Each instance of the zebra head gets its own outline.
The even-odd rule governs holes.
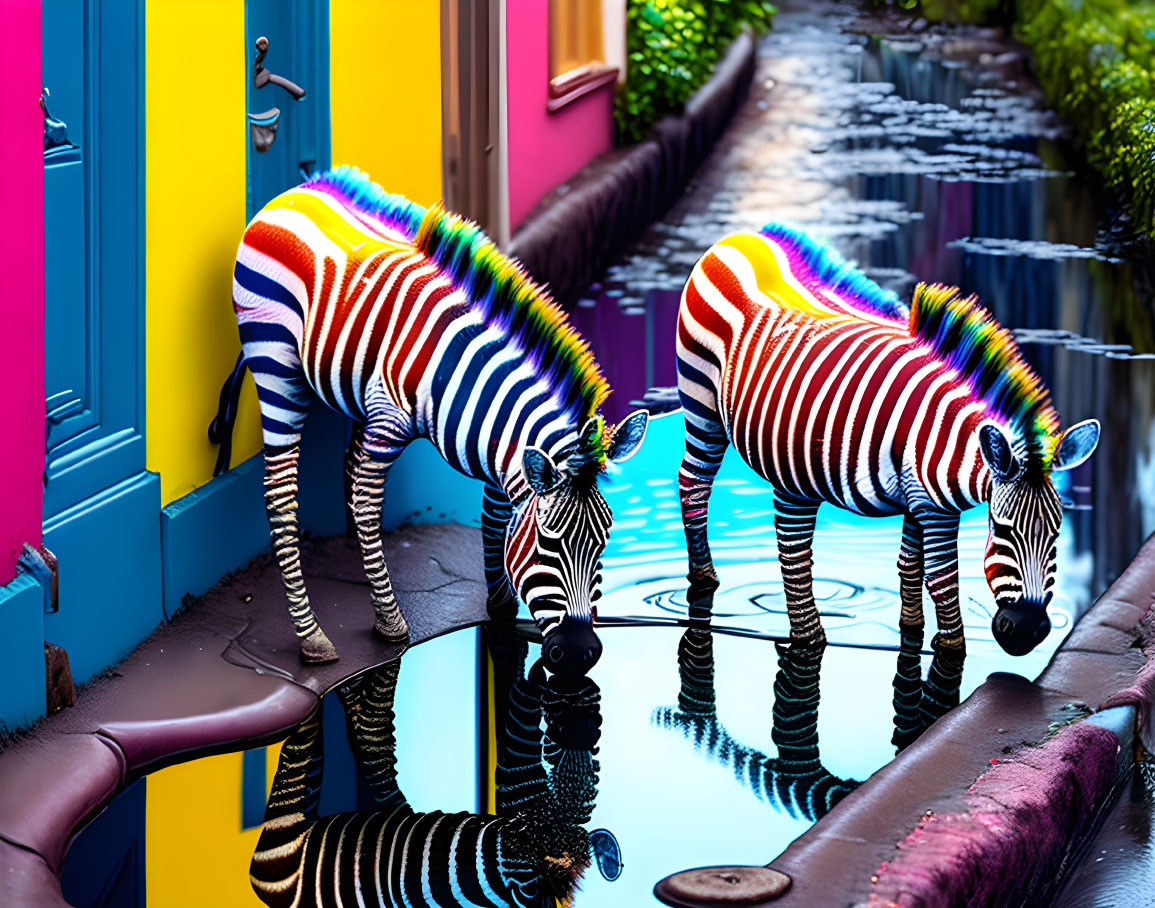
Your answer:
[[[543,657],[550,672],[582,675],[599,659],[602,647],[593,630],[593,603],[599,597],[600,559],[608,538],[613,515],[596,482],[606,460],[619,463],[635,453],[645,434],[648,413],[637,410],[611,431],[598,416],[588,420],[564,461],[559,465],[541,448],[530,446],[524,450],[522,470],[533,493],[520,507],[506,539],[505,566],[514,590],[529,609],[543,635]]]
[[[993,635],[1002,648],[1011,655],[1025,655],[1045,638],[1051,627],[1046,611],[1053,594],[1056,566],[1057,540],[1062,514],[1061,499],[1052,482],[1050,471],[1071,469],[1091,456],[1098,442],[1100,428],[1096,419],[1075,424],[1060,436],[1048,470],[1037,453],[1028,453],[1025,443],[1016,443],[994,422],[984,421],[979,430],[980,452],[992,476],[989,500],[989,531],[984,570],[998,607],[992,621]]]

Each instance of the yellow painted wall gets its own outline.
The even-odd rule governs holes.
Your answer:
[[[150,0],[146,20],[146,115],[147,468],[160,474],[162,506],[187,494],[211,479],[217,449],[207,441],[206,429],[216,412],[220,388],[240,350],[231,301],[232,269],[246,214],[246,153],[244,21],[244,0],[198,0],[194,13],[186,0]],[[234,438],[233,463],[238,463],[260,451],[260,427],[254,385],[247,379]]]
[[[422,205],[429,206],[442,197],[441,158],[440,0],[330,0],[331,149],[333,165],[356,164],[387,191],[402,194]]]
[[[146,869],[147,905],[151,908],[251,908],[262,905],[249,884],[249,866],[260,832],[260,827],[242,831],[242,756],[239,752],[204,758],[166,768],[146,778]],[[266,786],[271,787],[277,766],[280,744],[266,748]]]

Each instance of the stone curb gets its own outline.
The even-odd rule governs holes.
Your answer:
[[[342,657],[337,664],[301,667],[277,569],[268,555],[224,580],[191,608],[159,628],[116,668],[81,690],[76,706],[44,719],[31,733],[0,752],[0,905],[64,906],[59,877],[71,839],[130,783],[167,765],[278,741],[311,712],[328,689],[373,665],[399,657],[404,648],[385,644],[371,633],[374,616],[356,542],[342,536],[306,542],[302,551],[315,609]],[[481,623],[487,616],[480,530],[453,524],[405,528],[385,536],[385,548],[398,598],[409,620],[412,646],[450,631]],[[448,570],[447,564],[461,565],[461,574]]]

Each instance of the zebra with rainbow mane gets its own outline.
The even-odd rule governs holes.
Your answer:
[[[973,297],[963,297],[957,288],[918,284],[910,309],[832,253],[794,231],[772,224],[758,233],[740,233],[719,241],[697,262],[681,297],[677,333],[679,391],[686,418],[686,450],[679,474],[682,513],[689,551],[691,599],[708,597],[718,585],[707,539],[707,506],[712,483],[728,445],[773,486],[778,547],[793,641],[819,645],[825,638],[813,596],[811,548],[819,505],[824,501],[866,516],[905,515],[899,561],[902,631],[921,633],[923,581],[935,605],[938,629],[933,646],[965,651],[958,597],[957,537],[960,513],[985,501],[990,509],[985,572],[998,608],[991,622],[995,639],[1012,656],[1028,653],[1050,632],[1046,610],[1053,593],[1061,502],[1050,475],[1085,462],[1099,441],[1099,422],[1089,419],[1062,432],[1046,388],[1022,358],[1015,341]]]
[[[273,542],[305,663],[333,662],[338,656],[310,607],[300,563],[297,481],[300,436],[313,394],[355,421],[346,467],[351,483],[351,508],[372,593],[376,632],[389,641],[406,641],[409,629],[396,601],[382,552],[381,523],[385,479],[391,465],[412,440],[426,437],[453,468],[483,481],[482,528],[490,614],[509,614],[521,597],[544,634],[544,654],[551,671],[584,673],[601,654],[591,616],[600,556],[608,538],[612,515],[596,484],[608,461],[621,461],[635,452],[645,433],[647,414],[639,410],[611,429],[597,412],[610,390],[584,340],[571,328],[565,315],[519,264],[503,256],[477,226],[437,206],[427,210],[383,190],[355,168],[342,167],[321,174],[270,201],[247,226],[238,251],[232,291],[243,351],[227,384],[209,438],[222,443],[222,469],[228,466],[227,446],[244,369],[255,377],[264,437],[266,507]]]

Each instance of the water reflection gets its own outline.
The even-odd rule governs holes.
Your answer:
[[[704,756],[733,770],[734,777],[767,804],[793,818],[817,821],[860,783],[838,778],[822,766],[818,747],[819,677],[825,647],[778,646],[778,671],[775,678],[771,736],[779,754],[774,758],[734,740],[718,717],[714,681],[713,637],[708,622],[699,620],[687,629],[679,642],[678,663],[681,682],[677,707],[662,707],[654,711],[653,721],[662,728],[680,730]]]
[[[253,891],[269,906],[381,904],[398,906],[497,905],[543,908],[569,903],[577,883],[591,863],[591,833],[586,829],[596,800],[599,765],[594,755],[600,731],[600,690],[589,678],[548,679],[539,659],[525,672],[525,645],[505,646],[510,659],[494,659],[508,697],[499,711],[496,815],[414,811],[398,786],[394,704],[400,660],[382,664],[342,684],[337,691],[358,773],[373,796],[373,809],[319,816],[324,757],[320,708],[284,742],[251,869]],[[613,835],[598,829],[593,837],[595,857],[607,877],[621,872],[621,858]]]
[[[911,744],[938,719],[959,703],[965,655],[946,648],[935,649],[925,680],[921,675],[923,636],[921,632],[905,631],[902,636],[893,683],[894,729],[892,741],[899,753]]]
[[[679,691],[677,705],[655,708],[652,720],[657,727],[681,731],[700,755],[731,770],[735,778],[765,803],[795,819],[817,821],[860,783],[833,775],[822,763],[819,748],[820,673],[827,646],[803,647],[776,642],[778,668],[773,687],[771,738],[777,749],[775,758],[735,740],[719,718],[715,685],[714,637],[707,611],[696,608],[678,646]],[[893,684],[894,728],[892,742],[898,752],[906,748],[959,701],[965,656],[946,649],[935,652],[924,680],[921,673],[923,634],[907,631],[899,648]]]

